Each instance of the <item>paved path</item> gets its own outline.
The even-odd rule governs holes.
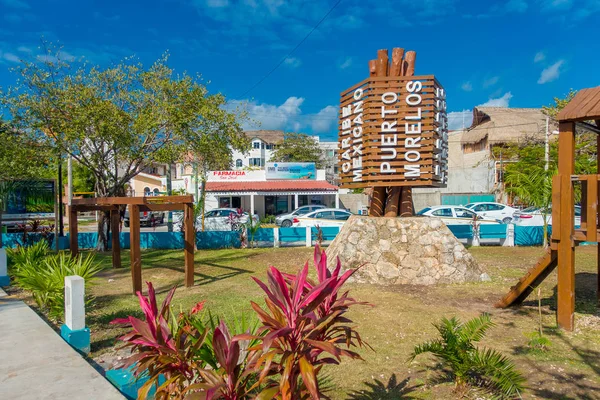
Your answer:
[[[21,301],[11,298],[0,288],[0,399],[43,399],[120,400],[125,399],[120,393],[73,349],[31,309]]]

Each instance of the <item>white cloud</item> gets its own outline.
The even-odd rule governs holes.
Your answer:
[[[573,1],[571,0],[555,0],[549,1],[547,0],[543,2],[543,10],[550,11],[562,11],[570,9],[572,7]]]
[[[466,128],[470,126],[472,122],[473,115],[472,114],[472,110],[462,110],[464,111],[452,112],[448,113],[448,130],[458,130]]]
[[[293,57],[289,57],[284,60],[284,64],[290,67],[291,68],[297,68],[301,65],[301,61],[299,58]]]
[[[467,92],[471,92],[473,89],[472,83],[469,81],[462,83],[461,88],[462,90]]]
[[[564,64],[564,60],[560,60],[547,67],[542,71],[539,79],[537,84],[543,84],[554,81],[559,78],[561,72],[561,68]]]
[[[340,63],[339,66],[340,69],[344,69],[348,68],[353,65],[353,61],[352,57],[348,57]]]
[[[299,132],[309,127],[314,134],[325,134],[334,132],[338,113],[338,107],[333,105],[328,105],[317,112],[304,114],[301,108],[305,100],[304,98],[292,96],[285,100],[284,104],[278,105],[263,103],[259,103],[255,101],[239,100],[230,101],[227,108],[231,111],[238,109],[247,111],[250,121],[244,123],[243,128],[247,130],[252,129],[273,129]]]
[[[487,88],[496,84],[499,80],[499,76],[495,76],[488,79],[485,79],[483,82],[483,88]]]
[[[546,58],[545,52],[541,51],[537,53],[536,54],[534,58],[534,63],[536,63],[544,61]]]
[[[218,8],[227,7],[229,4],[229,0],[206,0],[205,3],[206,6],[212,8]]]
[[[20,62],[20,58],[16,55],[12,53],[1,53],[0,56],[3,59],[7,61],[16,63]]]
[[[514,12],[521,13],[525,12],[528,8],[528,5],[526,1],[522,0],[511,0],[507,2],[505,8],[507,12]]]
[[[513,96],[511,92],[507,92],[502,96],[498,98],[491,98],[486,102],[479,105],[478,107],[503,107],[505,108],[509,106],[509,104],[510,100]]]
[[[32,49],[28,47],[24,46],[21,46],[16,49],[20,52],[29,53],[33,52],[32,51]]]

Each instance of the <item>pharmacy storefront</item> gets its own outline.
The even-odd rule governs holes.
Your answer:
[[[249,171],[213,171],[209,173],[206,189],[206,209],[225,207],[241,208],[248,212],[255,213],[262,217],[269,215],[278,215],[292,211],[298,207],[311,204],[320,204],[330,207],[339,207],[339,200],[338,187],[330,184],[325,180],[325,170],[316,170],[313,163],[267,163],[265,170]]]

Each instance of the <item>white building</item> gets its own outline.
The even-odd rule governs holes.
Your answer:
[[[233,164],[232,169],[236,170],[252,168],[264,168],[266,163],[270,162],[273,152],[277,145],[283,142],[284,138],[284,132],[277,130],[259,130],[255,131],[245,131],[246,135],[251,139],[251,147],[248,153],[244,153],[234,150],[232,156]]]

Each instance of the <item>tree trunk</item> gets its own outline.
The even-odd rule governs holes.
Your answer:
[[[2,225],[3,219],[3,203],[0,203],[0,249],[3,248],[3,223]]]
[[[199,200],[201,216],[201,229],[203,233],[205,229],[205,208],[206,190],[206,186],[207,178],[205,173],[203,173],[202,178],[202,187]]]
[[[98,227],[98,239],[97,243],[96,250],[100,252],[104,252],[108,250],[108,238],[110,231],[110,224],[108,223],[110,219],[110,212],[106,211],[101,211],[100,216],[97,227]]]

